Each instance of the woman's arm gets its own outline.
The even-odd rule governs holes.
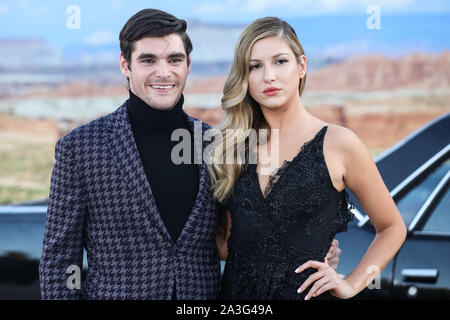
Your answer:
[[[228,250],[227,245],[227,241],[230,235],[231,223],[231,216],[228,210],[225,215],[221,215],[221,216],[216,236],[216,242],[219,254],[220,259],[224,262],[227,258]]]
[[[345,169],[344,180],[346,185],[355,195],[362,206],[365,212],[369,217],[376,231],[376,236],[358,265],[346,278],[358,291],[363,290],[388,263],[395,255],[402,245],[406,237],[407,231],[404,221],[383,181],[374,161],[368,150],[358,136],[348,129],[344,129],[343,135],[342,133],[344,162]],[[379,269],[378,273],[374,274],[369,270],[374,270]]]
[[[312,261],[306,263],[297,270],[300,272],[310,267],[316,268],[320,271],[310,276],[301,287],[301,292],[312,283],[316,281],[306,298],[318,295],[329,289],[334,296],[345,298],[350,298],[364,289],[384,268],[395,255],[405,240],[407,232],[406,227],[400,214],[382,179],[376,166],[369,152],[359,137],[350,130],[342,127],[332,126],[326,137],[330,137],[333,150],[339,150],[338,158],[342,159],[344,171],[343,178],[346,186],[353,192],[369,217],[376,231],[376,236],[358,265],[345,279],[340,279],[334,270],[320,263]]]

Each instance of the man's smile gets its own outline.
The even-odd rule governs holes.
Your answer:
[[[166,92],[171,89],[175,87],[175,84],[163,84],[165,85],[159,84],[153,84],[149,86],[151,87],[151,88],[159,92]]]

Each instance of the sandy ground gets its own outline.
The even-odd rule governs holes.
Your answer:
[[[371,55],[353,58],[324,68],[308,74],[306,89],[301,101],[310,113],[330,123],[346,126],[355,132],[363,141],[373,156],[378,155],[427,123],[450,111],[450,51],[444,51],[438,54],[415,54],[396,59],[391,59],[377,55]],[[93,83],[66,83],[58,86],[38,86],[18,94],[11,94],[0,98],[0,204],[47,197],[54,160],[54,145],[57,139],[76,127],[117,108],[128,95],[126,85],[106,86]],[[220,99],[226,75],[204,78],[190,78],[185,89],[185,109],[187,113],[214,126],[222,120],[224,113],[220,107]]]
[[[0,114],[0,204],[12,203],[48,197],[51,173],[54,163],[54,147],[56,140],[78,125],[77,123],[61,123],[53,119],[40,119],[36,120]],[[354,131],[364,142],[374,157],[404,138],[427,123],[448,112],[446,109],[441,109],[407,113],[403,112],[387,112],[377,113],[371,112],[361,113],[348,111],[344,108],[333,106],[307,108],[310,113],[332,124],[344,125]],[[187,113],[214,126],[223,118],[223,112],[220,108],[212,109],[188,108]]]

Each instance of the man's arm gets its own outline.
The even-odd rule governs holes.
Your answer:
[[[334,239],[327,254],[325,262],[329,264],[334,270],[337,270],[338,265],[339,261],[339,257],[342,252],[340,248],[339,249],[339,244],[338,240]]]
[[[81,290],[67,284],[72,274],[74,266],[82,270],[83,252],[83,227],[85,219],[85,202],[82,184],[74,158],[73,148],[65,144],[64,138],[56,142],[55,153],[56,162],[52,173],[48,208],[47,213],[42,255],[39,267],[41,294],[43,299],[81,299]]]

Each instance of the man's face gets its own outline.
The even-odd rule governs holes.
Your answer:
[[[171,34],[161,37],[146,37],[134,43],[136,44],[131,56],[130,70],[126,61],[122,55],[120,57],[121,70],[124,76],[128,77],[130,81],[130,90],[138,97],[154,108],[162,110],[170,110],[179,100],[185,86],[187,76],[190,71],[190,60],[188,67],[188,62],[184,46],[181,37],[176,34]]]

